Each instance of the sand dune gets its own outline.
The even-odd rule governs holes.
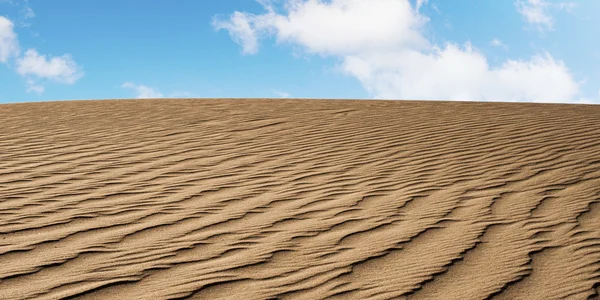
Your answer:
[[[394,101],[254,100],[135,100],[75,101],[0,105],[0,299],[55,299],[71,297],[86,299],[562,299],[597,298],[600,281],[600,106],[576,105]]]

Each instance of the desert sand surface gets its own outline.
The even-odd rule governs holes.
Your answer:
[[[243,99],[159,99],[137,100],[68,101],[0,105],[0,299],[334,299],[596,299],[600,283],[600,106],[547,104],[455,102]]]

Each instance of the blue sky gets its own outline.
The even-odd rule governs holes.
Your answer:
[[[0,103],[53,100],[164,97],[250,97],[426,99],[600,103],[600,18],[600,0],[569,1],[529,0],[486,1],[480,0],[451,1],[433,0],[290,0],[154,1],[0,0]]]

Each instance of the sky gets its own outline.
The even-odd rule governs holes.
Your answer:
[[[483,0],[233,0],[207,1],[108,0],[100,1],[62,0],[0,0],[0,103],[29,102],[56,100],[135,98],[318,98],[549,102],[568,103],[600,103],[600,1],[518,0],[487,1]]]

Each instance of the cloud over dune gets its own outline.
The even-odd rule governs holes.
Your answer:
[[[125,82],[121,87],[126,89],[130,89],[136,92],[136,98],[140,98],[140,99],[144,98],[148,99],[149,98],[161,98],[165,96],[160,92],[154,88],[144,85],[140,84],[136,84],[132,82]]]
[[[538,53],[527,59],[509,59],[497,66],[491,66],[485,54],[469,43],[463,45],[453,42],[438,46],[424,36],[424,27],[430,19],[419,11],[418,6],[426,5],[426,1],[411,2],[407,0],[334,0],[330,1],[312,0],[287,0],[281,10],[267,1],[260,1],[266,11],[262,15],[236,11],[227,18],[214,18],[214,28],[227,30],[235,42],[241,45],[244,53],[251,54],[258,53],[260,40],[267,37],[274,37],[278,43],[302,48],[306,53],[332,57],[339,59],[339,69],[346,74],[355,77],[373,97],[388,99],[435,99],[558,102],[575,101],[580,93],[580,83],[576,81],[565,63],[546,52]]]
[[[10,57],[18,55],[19,51],[19,47],[16,33],[14,31],[14,24],[8,19],[0,15],[0,63],[6,63]]]
[[[10,20],[4,17],[0,16],[0,63],[10,63],[9,59],[14,59],[16,73],[24,77],[27,87],[27,92],[43,93],[44,87],[39,81],[51,81],[66,84],[72,84],[84,76],[82,69],[75,61],[70,54],[66,54],[59,56],[53,56],[41,54],[34,48],[27,49],[24,53],[21,52],[17,35],[14,29],[14,23]]]
[[[30,75],[45,79],[50,79],[62,83],[72,84],[73,83],[83,76],[83,74],[79,67],[69,54],[60,56],[50,57],[40,54],[34,49],[30,49],[26,51],[24,55],[17,60],[17,72],[21,75],[25,76]]]

